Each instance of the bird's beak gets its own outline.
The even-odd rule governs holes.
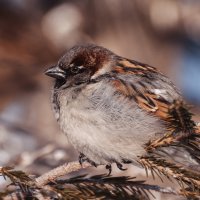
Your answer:
[[[55,66],[48,68],[45,72],[44,71],[45,75],[58,79],[66,79],[66,72],[58,67],[59,66]]]

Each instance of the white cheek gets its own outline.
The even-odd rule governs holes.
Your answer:
[[[111,64],[109,63],[110,64],[106,63],[108,64],[104,64],[102,69],[101,67],[91,78],[91,79],[95,79],[99,76],[108,73],[106,72],[110,72],[111,68]]]

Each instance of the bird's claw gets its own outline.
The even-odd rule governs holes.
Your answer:
[[[127,168],[123,168],[123,165],[120,163],[116,162],[116,164],[118,168],[119,169],[123,171],[127,170]]]
[[[111,164],[107,164],[105,167],[108,171],[108,175],[106,176],[110,176],[111,172],[112,172],[112,168]]]
[[[127,164],[131,164],[132,162],[132,161],[124,159],[123,158],[122,163]]]
[[[82,153],[80,153],[79,158],[79,162],[81,166],[83,163],[83,162],[87,162],[91,164],[92,166],[97,167],[97,164],[93,161],[89,159]]]

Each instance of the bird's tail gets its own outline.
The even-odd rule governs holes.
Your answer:
[[[195,123],[192,119],[192,114],[188,110],[186,106],[181,102],[175,102],[169,111],[169,132],[161,138],[154,141],[149,142],[146,147],[147,154],[140,158],[140,163],[145,169],[149,169],[155,175],[163,174],[169,178],[172,177],[176,179],[180,184],[186,193],[191,194],[195,194],[196,196],[200,196],[200,123]]]

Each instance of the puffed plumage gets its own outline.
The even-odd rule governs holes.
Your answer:
[[[168,131],[171,124],[169,117],[169,110],[175,101],[183,101],[179,92],[170,80],[155,68],[145,64],[119,56],[108,50],[102,47],[94,45],[80,45],[72,48],[60,59],[57,65],[50,68],[45,72],[56,79],[52,99],[56,116],[62,130],[66,135],[68,139],[77,150],[84,155],[91,161],[97,164],[109,164],[114,162],[119,163],[128,161],[136,164],[138,157],[146,154],[145,146],[148,142],[162,137]],[[190,153],[185,153],[187,158]],[[167,148],[166,152],[170,152]]]

